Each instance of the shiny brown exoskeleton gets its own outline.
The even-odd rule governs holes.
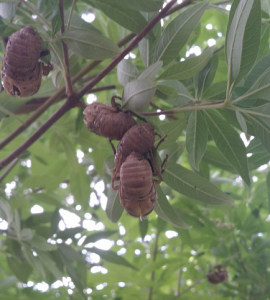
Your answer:
[[[111,140],[121,140],[125,133],[133,126],[138,123],[133,119],[132,115],[129,111],[125,112],[122,112],[117,104],[112,100],[112,106],[105,105],[99,102],[95,102],[91,104],[86,107],[83,113],[85,115],[84,122],[89,130],[100,136],[108,138]]]
[[[45,51],[42,51],[42,45],[37,32],[29,25],[19,30],[11,35],[8,41],[2,64],[1,74],[3,87],[9,95],[15,96],[19,96],[23,98],[33,95],[39,90],[41,83],[42,75],[48,75],[49,71],[53,69],[51,63],[46,66],[41,62],[39,60],[40,57],[49,53],[49,50]]]
[[[157,192],[154,184],[160,182],[153,179],[153,174],[152,169],[149,162],[145,158],[144,156],[136,152],[132,152],[126,159],[121,166],[120,171],[120,176],[115,178],[120,181],[119,185],[115,187],[113,181],[112,186],[115,190],[119,190],[120,197],[120,201],[127,213],[135,217],[141,218],[151,213],[154,208],[155,204],[157,200]]]
[[[114,181],[119,171],[122,164],[125,160],[133,151],[141,155],[144,155],[148,153],[154,144],[155,140],[155,135],[154,126],[145,122],[144,124],[138,124],[129,129],[125,134],[119,144],[116,151],[115,158],[115,166],[113,174],[112,182]]]
[[[214,284],[222,283],[228,280],[228,273],[227,269],[225,269],[221,270],[222,266],[221,265],[217,265],[217,266],[213,267],[219,271],[212,272],[207,274],[208,281]]]

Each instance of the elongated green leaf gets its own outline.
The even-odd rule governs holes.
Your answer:
[[[148,219],[142,219],[144,220],[139,220],[139,224],[140,234],[143,241],[147,233],[149,225],[149,223]]]
[[[163,80],[160,82],[164,85],[166,85],[173,88],[177,91],[177,97],[173,99],[166,100],[166,102],[176,107],[181,106],[187,103],[195,100],[189,93],[185,86],[180,82],[176,80]]]
[[[51,0],[50,1],[50,2],[52,10],[53,13],[51,22],[52,26],[52,37],[54,37],[56,32],[58,32],[60,29],[62,25],[62,22],[59,7],[55,1]]]
[[[159,76],[159,79],[174,79],[181,80],[186,79],[192,77],[199,72],[206,66],[210,59],[213,53],[214,47],[209,47],[211,48],[206,48],[200,56],[196,56],[185,60],[185,61],[175,64],[170,67]]]
[[[40,260],[44,267],[48,269],[57,279],[61,279],[62,277],[62,273],[58,268],[56,264],[51,258],[49,254],[43,251],[37,250],[37,253]]]
[[[164,1],[162,0],[147,0],[149,1],[141,0],[132,1],[128,0],[112,0],[106,1],[102,0],[102,2],[113,3],[119,6],[127,7],[128,8],[139,11],[151,12],[154,11],[161,9]],[[91,0],[93,1],[95,0]]]
[[[98,9],[99,9],[111,19],[120,25],[129,30],[135,33],[139,33],[147,24],[147,22],[140,12],[127,8],[122,5],[122,1],[110,0],[91,0],[95,5]],[[154,37],[153,33],[149,32],[148,36],[154,38]]]
[[[265,11],[270,17],[270,4],[269,0],[261,0],[261,2],[262,10]]]
[[[74,228],[68,228],[63,231],[58,232],[57,234],[57,238],[64,239],[62,240],[67,240],[68,238],[72,238],[78,233],[82,233],[80,232],[85,231],[85,228],[81,227],[76,227]]]
[[[120,202],[119,193],[119,191],[115,191],[111,188],[109,188],[107,196],[108,200],[107,201],[106,212],[108,219],[114,223],[118,222],[122,214],[124,209]]]
[[[234,174],[237,173],[235,169],[233,167],[215,147],[213,146],[208,145],[207,148],[207,149],[203,157],[203,161],[216,167],[220,169],[225,170],[229,172]]]
[[[268,199],[268,212],[270,215],[270,172],[267,173],[266,182],[267,191]]]
[[[266,150],[259,139],[258,138],[254,138],[249,144],[247,148],[247,153],[255,153],[253,154],[260,153],[264,153]]]
[[[184,222],[176,212],[172,206],[171,206],[164,193],[159,185],[156,186],[156,187],[158,195],[158,199],[154,209],[158,216],[164,220],[175,226],[179,228],[186,229],[190,228],[190,226],[186,225]]]
[[[146,79],[150,80],[154,80],[156,75],[157,75],[158,71],[162,68],[163,62],[161,61],[159,61],[151,65],[147,68],[139,75],[137,79],[141,80]]]
[[[118,64],[117,69],[117,75],[119,83],[123,85],[124,86],[130,81],[136,79],[139,74],[139,72],[135,65],[129,60],[124,59]]]
[[[30,249],[27,245],[24,245],[22,249],[25,257],[28,262],[33,268],[33,269],[37,269],[40,273],[45,280],[46,278],[46,277],[44,269],[42,264],[39,258],[38,257],[34,257]]]
[[[21,282],[26,283],[27,283],[28,279],[28,278],[32,272],[33,269],[32,268],[28,263],[23,263],[14,257],[7,257],[7,262],[9,267],[13,273]]]
[[[269,125],[265,124],[262,119],[253,115],[249,115],[248,118],[249,120],[252,124],[255,132],[255,136],[260,140],[262,144],[269,153],[270,151],[270,129]]]
[[[68,162],[70,166],[74,172],[78,172],[78,160],[77,160],[75,147],[70,138],[65,134],[59,134],[58,136],[61,141],[63,145],[64,150],[66,154]]]
[[[249,186],[250,183],[249,172],[247,164],[246,149],[239,135],[230,124],[229,124],[222,118],[214,112],[209,111],[205,111],[206,119],[209,131],[219,150],[232,166],[238,171],[240,175],[243,179]]]
[[[156,96],[164,100],[174,99],[176,98],[178,94],[176,90],[173,87],[169,86],[168,86],[161,81],[158,84],[158,86],[156,92]]]
[[[128,267],[135,270],[138,270],[135,266],[130,263],[124,258],[116,254],[115,252],[111,251],[106,251],[98,249],[94,247],[90,249],[90,251],[97,254],[103,259],[108,262],[124,266]]]
[[[180,115],[179,116],[179,120],[177,121],[170,122],[166,124],[164,124],[159,127],[161,132],[163,133],[163,136],[167,134],[168,135],[165,140],[165,141],[161,143],[158,149],[160,150],[164,149],[168,147],[175,142],[175,141],[181,134],[187,123],[187,120],[184,114]],[[156,139],[154,146],[157,146],[161,138],[157,140]]]
[[[216,74],[217,69],[219,61],[219,57],[217,52],[216,54],[212,56],[210,60],[204,68],[199,74],[198,76],[197,93],[197,97],[200,99],[204,93],[205,93],[212,83]]]
[[[31,239],[31,243],[33,247],[37,250],[48,251],[52,251],[57,249],[57,246],[49,243],[47,241],[44,237],[40,236],[39,236],[35,234],[33,238]]]
[[[109,237],[114,234],[118,232],[119,231],[101,231],[103,232],[98,232],[90,235],[86,237],[85,241],[84,239],[83,245],[85,245],[89,243],[93,243],[101,239],[104,239]]]
[[[101,32],[90,23],[87,22],[82,19],[80,15],[73,11],[71,20],[70,27],[69,29],[74,30],[72,29],[79,30],[94,31],[97,33],[101,34]],[[64,14],[65,25],[67,29],[67,27],[70,13],[69,11],[65,11]]]
[[[79,252],[81,251],[76,251],[74,248],[69,245],[63,244],[62,244],[58,246],[61,253],[64,257],[70,261],[74,261],[84,263],[84,256]]]
[[[190,114],[188,121],[186,132],[186,147],[190,164],[195,170],[199,170],[199,165],[202,158],[205,152],[208,140],[208,132],[206,123],[204,117],[203,113],[199,111],[195,111]]]
[[[244,133],[247,134],[247,125],[245,120],[242,114],[238,111],[234,112],[236,113],[237,121],[238,119],[239,124],[241,127]]]
[[[149,80],[134,80],[129,82],[128,82],[124,89],[122,99],[122,107],[124,107],[132,110],[139,111],[148,106],[155,92],[157,87],[155,83]]]
[[[206,204],[217,205],[221,205],[234,203],[231,197],[224,193],[215,186],[208,181],[197,174],[177,164],[171,162],[167,162],[165,172],[163,173],[163,177],[166,184],[178,192],[186,196],[199,201]]]
[[[205,1],[203,2],[188,8],[183,13],[179,14],[176,18],[171,21],[165,29],[157,46],[155,53],[155,61],[163,60],[163,66],[167,65],[176,57],[187,41],[190,35],[195,28],[207,7],[209,2]]]
[[[65,32],[65,33],[61,35],[61,39],[66,43],[68,47],[74,51],[77,55],[87,59],[91,59],[102,60],[108,58],[112,58],[119,54],[120,50],[117,45],[107,38],[93,31],[88,31],[76,30],[72,29],[74,30],[69,30]]]
[[[248,0],[238,0],[233,3],[232,9],[230,13],[230,17],[227,34],[226,41],[225,41],[228,70],[229,85],[236,84],[244,77],[251,68],[255,61],[259,48],[260,34],[261,32],[260,1]]]
[[[267,151],[263,152],[265,153],[254,154],[250,157],[248,158],[248,162],[250,170],[253,170],[258,168],[264,164],[268,164],[270,160],[270,153]]]
[[[81,165],[78,166],[78,170],[76,173],[75,171],[71,173],[70,182],[71,193],[73,194],[75,199],[76,203],[82,205],[82,207],[86,208],[88,206],[90,198],[90,193],[91,191],[90,186],[90,182],[89,177],[86,173],[86,169]]]

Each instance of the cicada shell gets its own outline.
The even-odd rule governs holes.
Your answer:
[[[228,273],[227,269],[225,269],[221,270],[221,265],[217,265],[219,266],[214,267],[219,270],[218,271],[210,273],[207,274],[208,281],[214,284],[217,284],[222,283],[228,280]]]
[[[138,124],[129,129],[125,134],[119,144],[116,151],[115,160],[115,165],[113,177],[112,181],[114,181],[119,171],[121,166],[124,161],[133,151],[142,155],[144,155],[149,152],[153,145],[155,141],[155,137],[154,126],[145,122],[144,124]]]
[[[121,140],[125,133],[133,126],[138,123],[133,119],[131,114],[128,112],[123,112],[118,110],[117,108],[106,105],[99,102],[94,102],[86,107],[83,113],[85,115],[84,122],[89,130],[100,136],[108,138],[111,140]]]
[[[19,96],[23,98],[28,97],[34,94],[39,90],[41,84],[42,74],[47,75],[52,68],[52,65],[44,67],[42,62],[38,61],[42,51],[41,42],[38,35],[34,29],[29,25],[19,30],[11,35],[8,41],[2,63],[1,75],[4,88],[9,95],[15,96]]]
[[[151,167],[148,161],[140,154],[132,152],[126,159],[122,165],[120,171],[120,182],[119,187],[120,201],[127,213],[135,217],[139,217],[141,218],[151,213],[154,208],[155,204],[157,200],[157,193],[155,185],[153,178],[152,171]]]

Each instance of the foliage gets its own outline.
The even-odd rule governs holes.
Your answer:
[[[0,94],[0,149],[1,169],[7,163],[6,157],[15,150],[19,149],[0,174],[0,298],[7,299],[147,299],[177,299],[183,294],[184,299],[270,299],[269,275],[270,270],[269,233],[270,191],[269,161],[270,157],[270,98],[269,31],[270,1],[264,0],[204,1],[185,1],[173,9],[149,31],[146,27],[163,7],[163,0],[79,0],[57,1],[29,0],[0,1],[1,56],[3,56],[7,37],[20,28],[30,24],[39,34],[45,47],[51,52],[45,63],[50,59],[55,69],[43,82],[36,96],[23,99],[10,97],[3,90]],[[162,160],[169,154],[161,185],[157,186],[158,200],[154,212],[141,221],[126,214],[119,200],[119,195],[110,186],[114,161],[110,145],[106,139],[90,133],[83,123],[83,104],[96,100],[109,105],[112,95],[121,96],[123,109],[131,109],[144,116],[161,136],[168,135],[155,155],[155,163],[160,167]],[[116,56],[124,53],[124,44],[142,31],[145,36],[115,69],[101,73]],[[220,263],[229,271],[229,278],[227,282],[214,286],[205,279],[208,270]],[[73,90],[79,107],[64,109],[72,99]],[[24,129],[14,138],[7,139],[18,127]],[[95,77],[101,76],[94,89],[88,88]],[[60,31],[63,11],[66,32]],[[62,51],[61,42],[68,46],[68,52]],[[90,24],[82,18],[96,17]],[[65,54],[69,56],[69,69],[66,64]],[[19,150],[26,143],[27,152]],[[162,139],[157,135],[155,145]]]

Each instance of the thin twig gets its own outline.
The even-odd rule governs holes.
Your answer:
[[[189,3],[190,5],[192,1],[195,1],[193,0],[186,0],[179,4],[174,6],[174,7],[167,12],[165,16],[167,16],[183,8],[184,7],[189,5]]]
[[[162,111],[160,112],[165,111],[163,110],[156,105],[152,102],[150,102],[150,106],[156,109]],[[178,120],[178,118],[172,115],[167,115],[167,117],[174,120]]]
[[[233,3],[229,0],[222,0],[224,1],[219,1],[211,3],[213,5],[220,5],[229,4]]]
[[[64,57],[65,65],[65,75],[66,89],[66,93],[68,97],[74,93],[73,90],[70,73],[70,66],[69,62],[68,49],[66,43],[63,41],[61,41],[62,49]],[[61,28],[61,33],[62,35],[65,31],[64,12],[63,4],[63,0],[59,0],[59,7],[61,18],[62,23]]]
[[[152,262],[155,262],[156,260],[158,249],[158,243],[159,233],[158,231],[156,235],[155,242],[153,252],[153,257]],[[151,300],[152,299],[153,287],[150,287],[149,290],[148,296],[148,300]],[[153,270],[151,274],[151,281],[153,284],[155,277],[155,271]]]
[[[222,46],[216,49],[213,53],[213,55],[217,53],[222,50],[225,46],[226,45],[222,45]]]
[[[67,112],[71,109],[75,107],[77,102],[113,69],[145,36],[166,13],[175,3],[178,0],[171,0],[148,24],[134,39],[114,60],[98,75],[85,87],[81,91],[70,96],[67,100],[47,121],[27,140],[14,151],[5,158],[0,162],[0,170],[4,167],[17,157],[29,147],[37,140],[58,120]]]
[[[16,158],[0,176],[0,184],[10,172],[15,166],[18,162],[19,160],[19,158]]]

